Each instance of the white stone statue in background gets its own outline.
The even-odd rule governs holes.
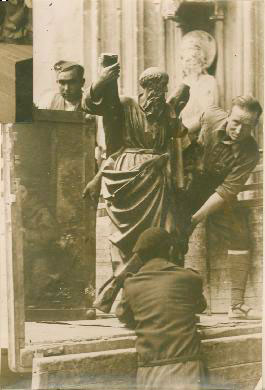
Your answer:
[[[194,30],[184,35],[181,43],[180,52],[183,76],[183,83],[190,85],[190,98],[188,103],[182,112],[182,118],[184,125],[190,129],[192,129],[193,124],[199,120],[200,115],[204,112],[207,107],[214,104],[218,106],[218,90],[216,78],[208,73],[208,68],[212,65],[216,55],[216,44],[214,38],[207,32],[199,30]]]

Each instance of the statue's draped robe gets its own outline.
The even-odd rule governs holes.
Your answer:
[[[84,100],[84,110],[97,115],[102,115],[107,141],[107,148],[113,136],[114,144],[120,146],[119,150],[109,156],[103,169],[102,190],[106,205],[106,209],[112,223],[112,233],[109,240],[122,252],[122,257],[129,255],[139,235],[147,228],[153,226],[160,226],[173,233],[176,228],[176,209],[175,194],[171,184],[169,165],[169,157],[167,153],[169,140],[176,125],[176,119],[171,107],[167,104],[158,122],[152,125],[147,120],[144,112],[138,103],[133,98],[122,97],[111,104],[104,104],[104,98],[99,102],[94,102],[91,93]]]

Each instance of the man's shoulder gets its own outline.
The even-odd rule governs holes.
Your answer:
[[[159,258],[155,258],[150,260],[145,264],[143,265],[137,273],[128,275],[128,279],[126,279],[130,284],[130,279],[140,278],[144,275],[143,274],[156,272],[156,274],[159,273],[165,274],[165,271],[169,271],[174,273],[175,274],[177,278],[189,278],[196,279],[201,278],[199,271],[196,270],[191,268],[184,268],[172,262],[165,259]]]
[[[54,109],[52,108],[54,104],[55,103],[62,102],[63,100],[63,98],[59,92],[51,91],[48,92],[42,95],[38,102],[36,102],[36,106],[40,109]]]

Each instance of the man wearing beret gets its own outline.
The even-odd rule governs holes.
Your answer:
[[[128,274],[125,280],[122,298],[116,309],[116,314],[120,321],[129,327],[134,328],[137,336],[136,347],[138,358],[137,383],[140,390],[167,389],[183,389],[196,390],[200,388],[203,371],[203,367],[201,359],[201,344],[199,335],[196,328],[196,314],[204,311],[206,307],[206,302],[202,292],[202,280],[198,273],[190,269],[185,269],[177,265],[177,248],[173,246],[175,242],[167,231],[161,228],[153,227],[146,230],[140,235],[133,250],[141,258],[143,265],[136,274]]]
[[[58,61],[54,66],[54,70],[56,71],[57,79],[57,83],[59,88],[59,92],[53,95],[51,99],[49,99],[48,103],[42,104],[40,108],[43,108],[52,110],[75,111],[81,111],[81,104],[83,92],[82,88],[83,88],[85,82],[84,75],[84,68],[77,63],[68,61]]]

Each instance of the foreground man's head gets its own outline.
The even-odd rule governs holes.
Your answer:
[[[162,258],[173,261],[176,263],[178,262],[177,239],[177,236],[174,237],[170,234],[164,229],[159,227],[151,227],[142,232],[138,238],[136,243],[133,249],[133,253],[138,253],[142,260],[146,262],[154,258]]]
[[[257,124],[260,116],[262,112],[262,109],[257,99],[250,95],[244,96],[239,96],[235,98],[232,102],[232,106],[227,122],[226,132],[233,142],[241,142],[245,139],[250,136],[252,131]]]

